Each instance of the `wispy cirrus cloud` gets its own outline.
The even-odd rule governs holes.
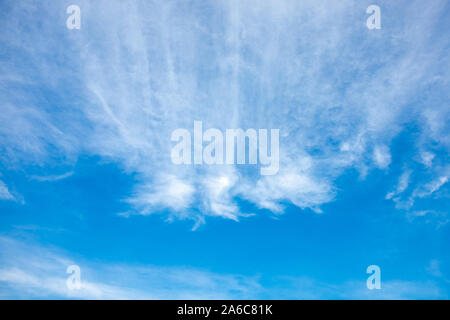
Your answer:
[[[409,184],[409,183],[411,172],[410,170],[405,170],[399,178],[398,183],[394,191],[389,192],[386,196],[386,199],[390,199],[401,194],[402,193],[406,190]]]
[[[405,196],[402,195],[408,187],[410,182],[411,170],[406,170],[399,178],[398,183],[394,191],[390,192],[386,195],[386,200],[392,199],[396,203],[396,207],[400,209],[409,210],[413,207],[417,199],[430,198],[444,186],[448,181],[449,166],[443,168],[439,168],[436,170],[439,174],[438,176],[427,182],[416,185],[413,191],[409,195]],[[423,210],[410,213],[409,216],[423,216],[431,212],[435,212],[432,210]]]
[[[75,173],[72,171],[70,171],[59,175],[55,175],[39,176],[35,175],[31,177],[32,179],[43,182],[52,182],[61,180],[69,177],[73,175]]]
[[[12,166],[21,163],[45,164],[57,159],[73,163],[80,154],[94,155],[119,164],[129,173],[134,173],[137,181],[132,194],[124,197],[130,205],[129,214],[153,214],[169,209],[171,218],[190,219],[202,224],[208,216],[237,220],[248,215],[237,203],[236,198],[243,198],[262,208],[281,214],[285,202],[320,213],[322,204],[335,200],[337,194],[335,180],[349,169],[357,169],[363,177],[373,170],[388,170],[395,157],[391,149],[391,141],[402,132],[408,123],[418,124],[417,145],[421,151],[433,143],[446,152],[449,148],[448,125],[449,113],[445,94],[449,79],[448,68],[448,37],[443,36],[441,14],[447,3],[437,0],[428,5],[418,1],[382,3],[396,18],[383,19],[384,26],[377,34],[364,28],[366,4],[356,1],[329,2],[279,0],[273,1],[223,1],[193,5],[170,1],[124,1],[112,3],[108,1],[78,1],[82,11],[82,28],[78,32],[65,29],[66,14],[62,4],[24,2],[7,5],[3,13],[15,18],[0,19],[0,43],[6,55],[0,64],[1,78],[0,146],[2,161]],[[219,128],[280,128],[280,172],[274,177],[262,177],[247,167],[189,167],[173,165],[170,160],[170,133],[177,128],[191,128],[194,120],[202,120],[205,126]]]

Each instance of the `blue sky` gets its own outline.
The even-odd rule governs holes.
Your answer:
[[[255,1],[73,1],[0,1],[0,289],[0,298],[49,298],[114,299],[118,298],[351,299],[448,299],[450,294],[449,153],[449,84],[450,4],[446,1]],[[277,175],[261,176],[257,167],[246,165],[174,165],[171,161],[171,132],[179,127],[191,130],[196,119],[206,128],[280,129],[280,167]],[[381,270],[381,290],[366,289],[366,267],[377,264]],[[366,8],[373,3],[381,7],[381,29],[368,30]],[[66,268],[74,264],[80,266],[82,289],[68,290]],[[81,29],[67,30],[67,6],[74,4],[81,8]]]

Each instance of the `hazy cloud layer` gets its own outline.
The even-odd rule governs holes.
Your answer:
[[[71,257],[66,253],[55,247],[46,247],[36,243],[31,239],[21,239],[0,235],[0,299],[30,299],[34,298],[67,299],[437,299],[446,298],[445,291],[436,281],[414,281],[382,280],[382,290],[367,290],[365,280],[366,275],[362,272],[361,279],[352,279],[346,282],[337,284],[324,283],[308,277],[278,277],[265,286],[259,275],[244,275],[222,274],[182,266],[178,267],[152,266],[137,266],[87,261],[81,257]],[[70,275],[65,272],[70,265],[78,265],[81,271],[80,275],[81,285],[80,289],[69,289],[66,282]],[[433,275],[442,277],[435,260],[427,267]]]

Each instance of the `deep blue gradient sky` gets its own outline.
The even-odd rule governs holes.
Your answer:
[[[247,1],[77,1],[0,1],[0,253],[0,298],[122,298],[407,299],[448,299],[450,294],[450,250],[449,79],[449,1]],[[193,120],[201,120],[206,128],[280,128],[280,170],[275,176],[261,176],[253,166],[176,166],[170,162],[171,132],[178,127],[192,131]],[[382,29],[367,30],[365,9],[372,3],[381,7]],[[366,289],[366,269],[370,264],[381,267],[381,290]],[[73,3],[81,7],[81,30],[66,29],[67,7]],[[82,289],[68,290],[66,267],[80,265]]]

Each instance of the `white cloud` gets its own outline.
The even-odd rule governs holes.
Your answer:
[[[419,187],[415,190],[414,189],[413,197],[417,197],[422,198],[430,196],[432,194],[440,189],[443,185],[447,183],[449,179],[448,178],[447,176],[442,176],[424,185]]]
[[[376,164],[380,169],[384,169],[388,167],[391,162],[391,156],[389,150],[386,146],[376,146],[374,150],[374,160]]]
[[[420,153],[421,164],[422,162],[426,167],[430,167],[432,166],[432,162],[435,157],[435,154],[425,151],[424,151]]]
[[[178,178],[173,175],[161,175],[150,184],[141,186],[136,196],[127,200],[130,203],[139,207],[142,214],[151,214],[155,208],[168,207],[176,211],[184,210],[189,208],[193,201],[193,196],[195,189],[190,183]]]
[[[404,210],[408,210],[412,209],[417,199],[424,198],[428,198],[434,195],[437,199],[441,196],[437,192],[449,181],[448,176],[450,166],[444,167],[439,167],[434,170],[438,173],[438,177],[428,182],[416,185],[412,192],[407,196],[403,196],[403,194],[411,182],[410,180],[411,172],[410,170],[406,170],[400,177],[395,190],[388,193],[385,198],[387,199],[392,199],[396,204],[396,208]],[[409,218],[423,216],[429,213],[433,213],[433,210],[415,210],[407,214]]]
[[[0,180],[0,200],[12,200],[16,199],[14,197],[9,191],[7,187],[4,182]]]
[[[434,1],[432,6],[413,0],[391,26],[390,33],[368,32],[361,22],[361,15],[355,11],[355,1],[347,0],[317,6],[317,1],[222,1],[199,5],[175,5],[171,2],[137,2],[79,1],[88,22],[78,32],[55,26],[54,21],[66,20],[66,12],[59,6],[16,2],[11,7],[11,19],[0,22],[0,45],[11,54],[0,65],[2,76],[0,127],[2,161],[13,167],[28,163],[44,165],[56,161],[74,162],[80,154],[99,156],[104,160],[113,161],[138,177],[130,204],[130,212],[148,214],[165,207],[171,211],[170,218],[191,219],[201,223],[208,215],[237,220],[246,215],[235,202],[235,197],[242,197],[276,213],[283,212],[283,201],[320,212],[321,205],[334,199],[336,195],[335,181],[346,169],[355,168],[364,176],[374,168],[387,169],[391,162],[391,142],[403,129],[405,123],[417,121],[419,125],[419,147],[433,140],[445,149],[450,145],[445,138],[449,112],[446,103],[435,96],[427,97],[427,106],[417,105],[417,93],[444,86],[449,72],[440,66],[448,60],[446,41],[436,24],[446,1]],[[225,128],[280,128],[280,171],[276,177],[261,177],[246,167],[206,168],[175,166],[170,162],[170,133],[177,128],[190,128],[194,120],[202,120],[206,127]],[[22,67],[24,59],[30,63]]]
[[[234,170],[231,169],[227,170],[222,170],[209,173],[207,177],[205,177],[201,183],[201,195],[202,193],[204,211],[209,215],[215,216],[219,216],[237,221],[241,214],[238,207],[234,202],[232,198],[233,194],[233,189],[239,180],[239,178]]]
[[[407,188],[408,187],[411,173],[411,171],[407,170],[406,171],[402,173],[402,174],[399,178],[397,185],[394,191],[389,192],[386,196],[386,198],[387,200],[399,195],[404,192]]]
[[[239,189],[239,194],[243,197],[255,203],[261,208],[265,208],[277,213],[283,212],[283,207],[279,204],[284,201],[288,201],[303,209],[309,208],[317,212],[321,212],[319,208],[320,205],[333,199],[334,193],[329,183],[325,180],[319,181],[309,174],[307,169],[302,171],[299,167],[298,163],[297,166],[283,167],[277,175],[273,176],[268,176],[258,179],[256,185],[249,182],[242,184]]]

